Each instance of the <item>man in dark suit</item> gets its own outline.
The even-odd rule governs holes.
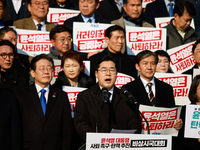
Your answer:
[[[95,71],[94,69],[95,63],[98,59],[104,57],[102,56],[108,55],[112,56],[117,62],[117,68],[118,72],[126,74],[131,76],[135,78],[137,77],[137,72],[134,66],[134,59],[122,53],[123,46],[125,46],[125,32],[123,28],[117,25],[115,25],[106,29],[105,36],[105,41],[108,45],[108,47],[101,52],[97,54],[90,57],[90,66],[91,64],[90,70],[91,68],[90,74],[93,79],[93,81],[96,81],[95,75]]]
[[[18,20],[13,23],[13,26],[16,26],[16,28],[23,29],[35,30],[44,31],[50,31],[55,25],[53,23],[49,23],[46,21],[47,13],[48,15],[49,4],[49,0],[27,0],[28,2],[28,10],[30,11],[31,15],[31,17]]]
[[[6,4],[5,9],[3,20],[4,20],[4,24],[7,26],[12,26],[14,21],[21,19],[30,17],[30,12],[28,10],[28,4],[27,0],[21,0],[21,4],[20,5],[19,10],[16,10],[14,5],[15,5],[13,1],[14,0],[6,0]],[[16,2],[19,3],[20,3],[20,1]],[[19,5],[18,3],[17,5]]]
[[[196,63],[192,68],[187,71],[183,72],[183,74],[187,74],[192,75],[192,79],[195,77],[193,75],[194,69],[199,69],[200,65],[200,39],[198,39],[194,44],[192,48],[192,55]]]
[[[144,20],[151,24],[155,26],[155,18],[158,17],[170,17],[169,12],[169,5],[170,1],[173,5],[172,7],[174,8],[175,4],[176,3],[181,0],[157,0],[151,3],[147,4],[146,9],[144,15]],[[173,16],[174,15],[170,16],[173,17]]]
[[[23,148],[33,150],[45,150],[66,149],[70,149],[71,140],[72,132],[72,123],[70,107],[68,98],[66,93],[57,88],[51,87],[50,82],[52,78],[53,64],[53,60],[45,54],[40,54],[32,59],[31,64],[31,76],[35,78],[35,83],[25,88],[19,90],[16,94],[18,99],[20,103],[20,108],[22,117],[23,129]]]
[[[78,10],[78,5],[76,4],[76,0],[50,0],[50,5],[49,6],[53,8],[60,8],[69,9]]]
[[[99,0],[90,0],[90,2],[89,2],[86,0],[79,0],[79,9],[81,13],[79,15],[72,18],[68,19],[64,22],[64,25],[68,26],[68,28],[69,26],[71,30],[72,28],[72,34],[73,32],[73,22],[77,22],[94,23],[110,23],[110,21],[106,19],[101,17],[100,15],[96,15],[95,12],[95,11],[99,6]]]
[[[121,91],[116,87],[114,85],[117,76],[117,72],[115,60],[111,56],[107,55],[97,61],[95,67],[95,75],[98,79],[98,83],[96,83],[93,87],[78,94],[75,110],[74,123],[75,127],[83,142],[87,141],[86,140],[86,132],[100,132],[109,133],[113,129],[129,130],[133,129],[137,129],[136,133],[141,133],[141,121],[139,116],[130,109],[127,103],[129,101],[127,97],[121,93]],[[103,99],[103,95],[102,88],[106,88],[109,92],[105,94],[107,98]],[[99,118],[102,106],[103,110],[101,115]]]
[[[117,2],[121,1],[119,0],[104,0],[100,2],[100,6],[99,7],[96,11],[96,14],[100,15],[105,18],[111,21],[118,19],[122,17],[124,11],[122,5],[123,7],[123,2],[121,5],[122,9],[121,7],[121,11],[118,9]]]

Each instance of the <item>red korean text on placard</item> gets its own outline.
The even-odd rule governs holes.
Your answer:
[[[165,22],[159,23],[159,28],[161,28],[165,26],[169,25],[170,22],[168,21],[169,22]]]
[[[133,81],[132,77],[122,76],[117,76],[117,78],[115,84],[116,87],[120,88],[124,85],[132,81]]]
[[[54,68],[53,77],[57,78],[58,77],[58,73],[63,70],[61,66],[62,65],[55,65]]]
[[[71,112],[74,112],[75,104],[76,104],[77,96],[80,92],[67,92],[69,100],[71,107]]]
[[[143,0],[143,2],[152,2],[156,0],[154,0]]]
[[[97,30],[83,31],[78,31],[76,37],[77,41],[79,39],[101,39],[105,38],[105,29],[100,29],[102,30]]]
[[[51,13],[50,16],[50,22],[53,23],[57,23],[61,25],[65,22],[64,21],[70,18],[77,16],[79,13],[80,12],[73,12],[75,13],[70,12],[68,13]]]
[[[21,49],[22,51],[31,52],[49,52],[51,47],[51,44],[23,44]]]
[[[150,129],[151,130],[159,130],[164,129],[173,128],[173,126],[177,118],[178,110],[178,108],[176,108],[176,109],[168,111],[143,111],[142,113],[145,117],[149,123]],[[147,130],[147,126],[143,118],[142,119],[142,125],[144,130]]]
[[[162,30],[155,30],[153,31],[141,31],[133,32],[129,32],[129,42],[141,42],[152,41],[156,41],[161,40],[162,36]]]
[[[94,50],[98,50],[105,49],[107,46],[106,42],[105,44],[105,39],[92,39],[88,40],[79,40],[78,43],[78,50],[81,51]]]
[[[130,142],[130,138],[101,138],[101,143],[129,143]]]
[[[161,41],[153,41],[149,42],[143,42],[139,43],[139,42],[132,43],[131,50],[141,51],[146,50],[151,50],[164,49],[162,48],[163,46],[163,42]]]
[[[41,43],[42,44],[46,44],[50,43],[49,36],[49,34],[19,34],[19,43],[24,44],[37,44]]]

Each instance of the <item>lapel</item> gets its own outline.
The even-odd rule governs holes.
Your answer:
[[[156,101],[155,105],[158,106],[158,103],[162,98],[163,100],[162,95],[163,92],[162,91],[164,90],[162,85],[160,85],[160,83],[157,78],[153,77],[155,78],[155,90],[156,94],[155,95]],[[158,100],[159,100],[159,101],[158,102]]]
[[[3,107],[4,109],[4,104],[5,104],[7,97],[7,96],[8,95],[4,94],[4,90],[0,89],[1,96],[0,103],[0,114]]]
[[[30,91],[30,95],[32,96],[29,97],[31,102],[32,102],[33,105],[36,111],[43,121],[44,119],[44,117],[40,101],[37,91],[35,85],[35,83],[33,83],[33,84],[29,86]]]
[[[116,111],[117,107],[120,102],[120,101],[122,98],[120,94],[120,93],[119,89],[114,86],[114,90],[112,100],[113,107],[114,113]]]
[[[161,15],[162,14],[165,16],[169,16],[169,14],[165,4],[164,0],[157,0],[159,5],[161,5],[157,8],[160,8]]]
[[[37,30],[37,29],[33,20],[32,17],[29,17],[27,23],[26,27],[27,25],[27,29],[36,30]]]
[[[50,85],[50,89],[48,97],[48,102],[46,106],[45,121],[47,120],[50,114],[55,102],[58,95],[57,96],[56,90],[54,87],[53,89]]]
[[[84,22],[83,17],[82,19],[81,13],[77,16],[77,20],[75,20],[76,23],[76,21],[80,22]]]
[[[151,105],[149,100],[148,95],[142,82],[139,76],[135,81],[136,81],[136,87],[138,87],[137,90],[138,94],[136,95],[138,95],[142,98],[139,99],[140,102],[138,103],[143,104]]]
[[[25,0],[22,0],[21,5],[21,6],[18,13],[20,15],[18,16],[23,16],[24,14],[25,7],[26,3]]]
[[[115,0],[108,0],[111,5],[111,7],[112,5],[115,10],[116,11],[120,13],[118,7],[116,5]]]

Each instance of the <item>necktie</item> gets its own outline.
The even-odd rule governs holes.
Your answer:
[[[112,93],[108,92],[108,100],[106,101],[110,102],[110,98],[111,94]]]
[[[41,31],[42,24],[37,24],[39,32],[40,31]]]
[[[115,2],[119,5],[118,8],[121,13],[122,7],[122,6],[120,2]]]
[[[41,94],[40,99],[41,106],[43,111],[44,116],[45,115],[46,107],[46,101],[45,94],[46,90],[45,89],[41,89],[43,90],[40,90]]]
[[[155,100],[154,95],[152,89],[152,83],[148,83],[147,86],[149,87],[149,91],[148,95],[150,100],[151,105],[154,106],[155,106]]]
[[[92,23],[92,19],[90,17],[88,20],[88,23]]]
[[[172,17],[174,16],[173,11],[173,3],[170,2],[168,5],[169,5],[169,16]]]

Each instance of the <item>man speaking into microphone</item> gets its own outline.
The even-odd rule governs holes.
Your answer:
[[[95,75],[98,81],[94,86],[78,94],[75,110],[74,117],[74,121],[75,127],[78,133],[81,138],[82,142],[86,143],[86,132],[98,132],[109,133],[113,129],[129,130],[136,129],[136,133],[140,133],[142,128],[141,124],[141,120],[138,114],[136,114],[131,110],[127,104],[128,98],[123,94],[121,92],[114,84],[116,80],[117,76],[116,61],[110,56],[106,55],[98,60],[95,65]]]

